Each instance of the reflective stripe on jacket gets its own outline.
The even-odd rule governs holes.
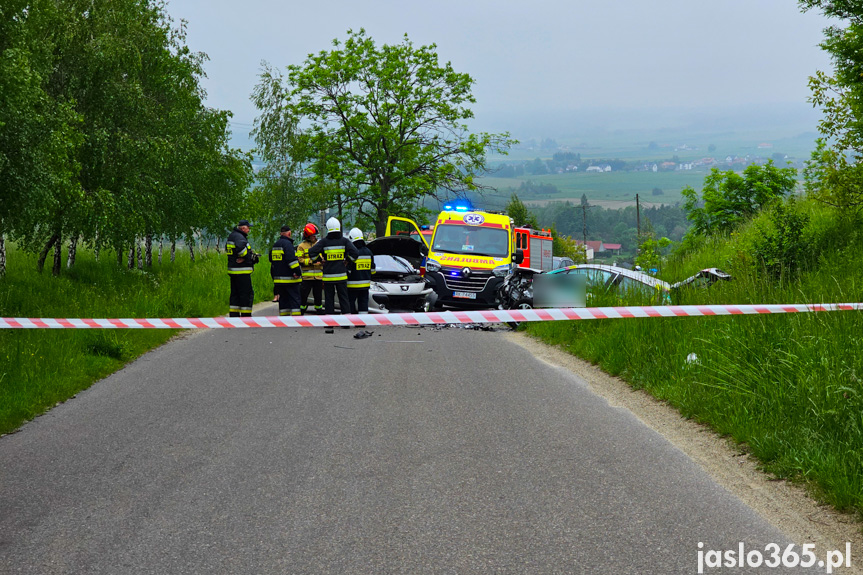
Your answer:
[[[319,256],[323,256],[323,282],[347,281],[347,270],[346,261],[355,261],[359,254],[353,243],[338,232],[332,232],[315,244],[309,251],[309,256],[313,261]]]
[[[373,255],[371,251],[365,244],[364,240],[357,240],[354,244],[358,251],[358,256],[355,262],[348,265],[348,269],[347,284],[348,288],[356,289],[369,288],[372,276],[375,272],[375,265]]]
[[[288,237],[281,236],[275,243],[270,252],[271,269],[271,273],[274,283],[300,283],[302,280],[302,271],[292,241]]]
[[[228,274],[252,274],[254,265],[249,257],[253,250],[247,240],[247,235],[235,227],[227,239],[226,244],[226,251],[228,258]],[[238,262],[237,259],[243,259],[243,262]]]
[[[322,280],[322,263],[317,261],[313,262],[312,258],[309,257],[309,251],[314,245],[306,239],[297,246],[296,255],[302,268],[302,280]]]

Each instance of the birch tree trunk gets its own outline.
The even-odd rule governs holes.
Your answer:
[[[151,268],[152,266],[152,234],[147,234],[145,237],[145,263],[146,267]]]
[[[161,266],[162,262],[163,246],[163,241],[162,237],[160,237],[158,253],[158,262]]]
[[[0,234],[0,278],[5,277],[6,273],[6,254],[5,235]]]
[[[135,242],[136,251],[137,257],[137,266],[139,270],[143,270],[143,251],[141,243],[140,238],[136,237]]]
[[[43,270],[45,261],[47,259],[47,255],[52,246],[54,245],[58,238],[58,236],[54,235],[48,241],[45,245],[39,256],[37,260],[37,270],[40,274]]]
[[[67,269],[71,269],[75,263],[77,253],[77,249],[78,237],[76,236],[69,240],[70,242],[68,250],[67,265]]]
[[[190,258],[192,263],[196,262],[195,261],[195,250],[194,252],[195,242],[194,237],[188,237],[186,238],[190,254]]]
[[[56,276],[60,275],[62,260],[62,240],[58,235],[54,244],[54,257],[52,271],[52,275]]]

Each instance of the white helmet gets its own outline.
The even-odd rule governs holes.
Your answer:
[[[341,226],[339,221],[336,217],[332,217],[327,220],[326,226],[328,233],[337,232],[341,232]]]
[[[362,240],[364,239],[362,231],[358,228],[355,227],[350,230],[349,235],[349,239],[354,242],[358,240]]]

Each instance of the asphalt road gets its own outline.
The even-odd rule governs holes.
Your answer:
[[[196,333],[160,348],[11,435],[0,438],[0,573],[55,574],[201,574],[568,573],[661,574],[696,573],[699,541],[708,549],[763,549],[767,543],[785,543],[784,537],[711,479],[679,450],[623,409],[611,407],[575,376],[539,361],[498,333],[452,328],[376,328],[371,339],[352,339],[357,330],[289,329],[210,330]],[[786,573],[791,569],[736,569],[705,572]]]

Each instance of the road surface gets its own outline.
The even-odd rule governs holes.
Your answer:
[[[369,339],[353,339],[356,329],[237,329],[194,332],[152,352],[11,435],[0,438],[0,573],[51,574],[219,574],[547,573],[696,574],[700,541],[706,550],[763,549],[768,543],[787,544],[786,537],[712,480],[683,453],[624,409],[611,407],[575,375],[542,362],[499,333],[471,329],[377,328]],[[725,573],[791,573],[791,569],[724,569]]]

